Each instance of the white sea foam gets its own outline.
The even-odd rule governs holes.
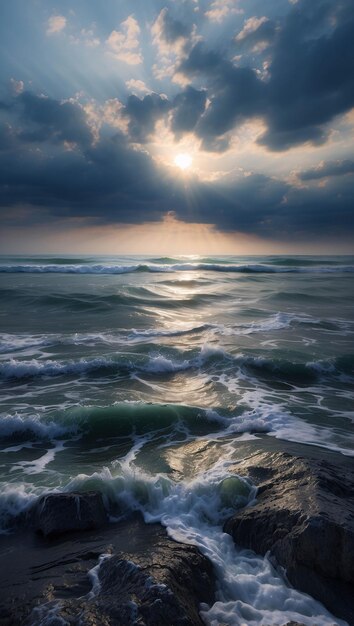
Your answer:
[[[226,623],[230,626],[240,626],[246,623],[253,626],[269,623],[279,626],[290,620],[298,621],[308,626],[344,626],[344,622],[334,619],[322,605],[308,596],[288,587],[266,559],[259,557],[250,551],[238,550],[231,537],[222,531],[223,521],[237,509],[253,499],[256,491],[247,480],[231,473],[228,468],[232,463],[231,446],[226,446],[217,463],[210,469],[190,480],[175,483],[164,475],[150,476],[133,466],[131,459],[120,460],[121,477],[115,476],[106,468],[100,477],[106,489],[124,509],[140,510],[148,523],[159,522],[165,526],[169,535],[175,540],[194,545],[212,562],[217,578],[217,601],[212,607],[202,606],[202,618],[211,626]],[[97,472],[94,476],[79,475],[70,487],[76,488],[91,485],[91,481],[98,478]]]
[[[285,402],[269,402],[268,393],[256,386],[256,389],[242,390],[242,403],[247,409],[240,415],[229,418],[222,433],[218,437],[240,432],[248,432],[252,433],[263,432],[278,439],[316,446],[335,451],[346,456],[354,456],[354,452],[347,437],[343,437],[337,443],[334,439],[332,429],[310,423],[292,414],[286,407]],[[223,385],[232,393],[240,394],[240,379],[223,374],[218,377],[212,377]]]
[[[38,495],[31,485],[21,484],[6,484],[2,486],[0,494],[0,534],[8,533],[9,524],[20,515],[28,510],[33,504],[37,498]]]
[[[137,510],[142,512],[146,522],[160,522],[165,526],[170,536],[176,540],[195,545],[212,561],[217,578],[217,601],[212,607],[202,606],[202,616],[205,622],[211,626],[225,622],[230,626],[240,626],[245,623],[256,626],[270,622],[279,626],[290,620],[298,621],[308,626],[334,626],[344,626],[344,622],[334,619],[320,604],[309,597],[288,587],[274,570],[268,560],[257,556],[249,551],[241,551],[236,548],[230,536],[222,532],[222,524],[237,508],[253,500],[255,496],[255,489],[249,481],[232,473],[234,447],[231,439],[225,443],[219,440],[220,450],[216,463],[209,469],[194,477],[177,483],[164,474],[149,475],[136,466],[137,454],[154,435],[151,431],[148,435],[137,437],[131,450],[111,468],[106,468],[91,475],[80,474],[65,487],[67,491],[94,489],[102,491],[107,508],[115,502],[124,510]],[[266,405],[261,396],[253,398],[254,410],[230,419],[210,411],[207,417],[214,422],[220,421],[224,435],[241,429],[241,425],[249,427],[249,423],[261,418],[263,425],[285,423],[288,416],[285,412]],[[24,489],[11,492],[9,501],[15,514],[26,509],[33,501],[35,494],[27,494]],[[91,571],[93,586],[91,593],[98,594],[100,590],[98,576],[100,563]],[[213,435],[204,440],[214,439]]]
[[[28,416],[21,416],[17,414],[13,415],[5,415],[0,417],[0,438],[7,438],[15,435],[21,437],[26,436],[33,437],[40,439],[44,439],[53,440],[61,437],[65,434],[77,432],[77,425],[74,423],[63,425],[53,420],[51,421],[41,421],[40,415]]]
[[[218,323],[199,324],[194,326],[165,328],[158,327],[154,328],[125,330],[105,332],[76,333],[70,334],[22,334],[0,333],[0,354],[23,351],[57,345],[69,346],[74,345],[82,345],[93,346],[100,345],[111,346],[116,344],[121,345],[127,342],[138,342],[142,340],[151,340],[166,337],[177,337],[187,335],[208,333],[208,336],[217,335],[231,336],[244,335],[251,335],[255,333],[269,332],[286,329],[298,324],[319,325],[323,321],[329,323],[350,334],[351,323],[336,318],[332,319],[321,320],[305,314],[301,315],[288,312],[278,312],[270,315],[265,319],[243,323],[229,325]]]
[[[92,588],[88,595],[88,598],[91,599],[99,594],[101,588],[101,584],[99,578],[99,571],[103,562],[112,557],[112,553],[105,553],[100,555],[99,559],[98,564],[88,571],[88,575],[90,579],[92,584]]]
[[[152,353],[145,361],[141,358],[135,363],[119,356],[115,358],[107,357],[83,358],[77,361],[62,361],[47,359],[32,359],[28,361],[15,359],[0,363],[0,377],[6,379],[19,379],[38,376],[45,376],[78,375],[101,370],[112,370],[117,372],[120,368],[135,371],[144,371],[154,373],[180,371],[191,368],[200,367],[212,357],[231,358],[223,349],[212,345],[204,344],[197,355],[188,359],[184,358],[184,353],[180,353],[180,358],[169,358],[159,353]]]
[[[63,441],[55,441],[55,439],[52,443],[52,447],[45,451],[46,452],[37,458],[31,461],[19,461],[13,464],[9,472],[21,471],[25,474],[31,475],[38,474],[42,473],[45,469],[49,463],[53,462],[57,453],[64,450],[65,442]]]
[[[98,358],[87,359],[83,358],[77,361],[65,361],[33,359],[29,361],[11,359],[7,362],[0,362],[0,377],[5,378],[13,378],[18,379],[37,376],[49,376],[72,375],[78,375],[101,369],[106,369],[115,365],[115,363],[112,359],[104,357],[96,357]]]
[[[354,272],[354,265],[348,265],[326,266],[325,265],[308,267],[298,266],[292,267],[261,264],[233,264],[211,263],[185,263],[153,265],[149,264],[133,264],[129,265],[109,264],[67,264],[63,265],[53,264],[0,264],[0,273],[48,273],[71,274],[124,274],[134,272],[164,273],[186,271],[203,271],[237,273],[327,273]]]
[[[38,347],[43,347],[47,345],[50,345],[51,341],[46,335],[36,335],[20,334],[0,333],[0,353],[6,353],[14,351],[18,351],[31,348]]]
[[[146,356],[129,354],[129,358],[124,353],[111,356],[104,356],[65,361],[40,358],[28,360],[11,358],[7,361],[0,362],[0,378],[7,379],[21,379],[42,376],[40,377],[73,376],[78,376],[94,372],[107,374],[107,372],[118,373],[122,371],[159,373],[166,372],[174,372],[203,367],[211,360],[217,360],[222,364],[245,370],[249,368],[277,373],[282,376],[306,375],[306,372],[323,376],[342,374],[340,362],[338,370],[336,359],[331,359],[314,361],[303,364],[295,362],[284,362],[264,356],[257,356],[241,353],[231,354],[218,345],[205,342],[199,350],[181,351],[174,349],[172,357],[166,349],[153,352]]]
[[[141,329],[132,329],[127,339],[136,339],[156,337],[176,337],[190,334],[203,332],[209,330],[213,330],[218,328],[218,325],[214,324],[200,324],[202,325],[193,326],[186,328],[165,329],[161,328]]]

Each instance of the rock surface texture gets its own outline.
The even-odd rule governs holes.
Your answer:
[[[212,604],[214,600],[214,581],[212,565],[195,547],[178,543],[168,538],[165,529],[158,524],[145,524],[141,516],[135,514],[116,524],[108,524],[99,529],[53,535],[48,538],[30,531],[23,535],[0,537],[0,586],[1,626],[36,626],[40,624],[82,626],[203,626],[198,611],[200,602]]]
[[[84,597],[51,601],[33,610],[26,624],[36,626],[50,616],[57,616],[58,624],[67,623],[79,626],[83,624],[99,626],[182,626],[203,626],[198,611],[199,601],[210,600],[213,594],[213,587],[211,566],[205,558],[193,547],[175,543],[166,537],[160,541],[154,554],[134,556],[134,561],[127,555],[116,555],[104,558],[97,573],[97,578],[92,591]]]
[[[98,528],[106,524],[108,520],[101,494],[97,492],[88,492],[86,493],[54,493],[43,496],[39,499],[31,513],[31,521],[36,531],[40,532],[45,536],[59,535],[70,531],[85,530]]]
[[[239,512],[225,523],[224,530],[231,534],[237,544],[264,555],[269,551],[274,560],[285,569],[288,580],[294,587],[307,593],[319,600],[334,614],[345,619],[350,625],[354,624],[354,468],[351,461],[344,466],[318,459],[304,458],[283,452],[257,453],[236,464],[234,468],[238,474],[247,475],[259,486],[256,504]]]

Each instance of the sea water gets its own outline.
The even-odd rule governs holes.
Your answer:
[[[217,577],[217,603],[200,607],[203,620],[211,626],[222,624],[237,625],[284,624],[292,619],[308,626],[342,624],[311,598],[290,588],[266,559],[235,547],[231,538],[222,532],[223,523],[234,511],[257,497],[253,483],[234,474],[231,467],[239,456],[240,442],[265,436],[317,446],[351,458],[354,454],[353,417],[354,257],[185,257],[171,258],[135,257],[12,257],[0,258],[0,411],[0,532],[15,532],[12,522],[44,492],[99,489],[113,521],[121,508],[141,511],[147,523],[159,520],[174,539],[195,545],[212,561]]]

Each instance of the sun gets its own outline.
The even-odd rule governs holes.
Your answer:
[[[174,160],[175,165],[181,169],[181,170],[185,170],[189,168],[191,166],[192,162],[192,157],[187,153],[181,153],[176,156]]]

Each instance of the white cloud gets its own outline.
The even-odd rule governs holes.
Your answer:
[[[47,26],[46,34],[51,35],[56,34],[64,30],[67,24],[67,20],[64,16],[60,15],[53,15],[48,19]]]
[[[207,18],[211,21],[222,22],[225,18],[231,14],[243,14],[244,10],[234,5],[236,4],[235,0],[215,0],[211,4],[208,11],[207,10],[205,14]]]
[[[142,63],[143,59],[140,48],[140,44],[139,40],[140,30],[139,24],[132,14],[126,20],[121,23],[121,31],[113,30],[106,42],[110,53],[117,59],[125,62],[130,65],[136,65]]]
[[[238,34],[236,37],[236,41],[240,41],[244,39],[249,35],[257,30],[261,25],[270,20],[264,16],[260,18],[254,16],[246,20],[244,23],[243,29]]]
[[[152,68],[154,76],[159,80],[165,79],[167,77],[174,78],[177,67],[186,53],[186,44],[192,45],[197,42],[198,38],[196,34],[196,27],[194,23],[190,28],[185,27],[185,32],[183,32],[184,25],[172,19],[172,25],[174,23],[183,28],[179,35],[177,31],[174,37],[166,38],[166,22],[169,18],[169,12],[166,7],[161,10],[151,28],[152,39],[153,45],[158,49],[158,62],[154,64]]]
[[[128,90],[134,93],[138,92],[143,93],[150,93],[153,91],[152,90],[148,88],[144,82],[144,81],[136,79],[131,79],[127,81],[126,80],[125,84]]]

